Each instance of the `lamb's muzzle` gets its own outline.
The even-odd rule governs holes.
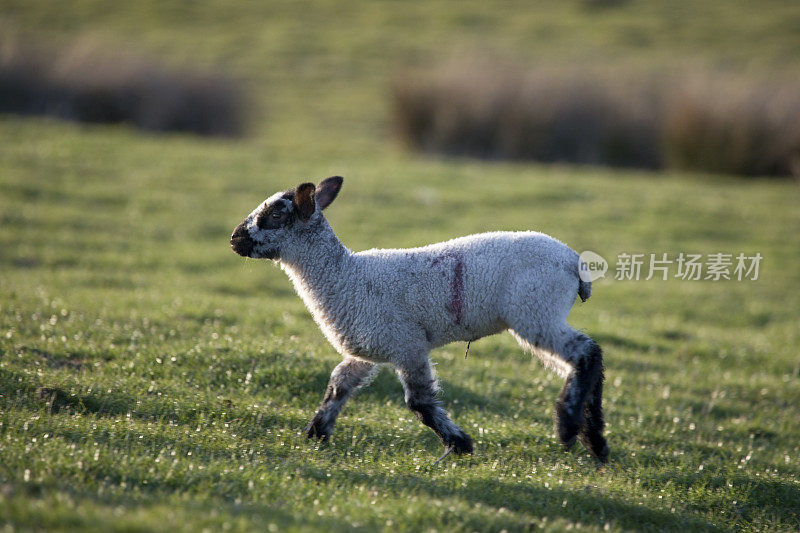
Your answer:
[[[231,247],[236,254],[249,258],[255,244],[246,227],[243,223],[235,228],[230,240]]]
[[[321,211],[335,200],[343,181],[340,176],[325,179],[317,186],[306,182],[292,190],[278,192],[259,205],[234,231],[230,241],[234,252],[245,257],[277,259],[325,335],[345,360],[333,370],[322,404],[306,430],[307,436],[326,439],[331,435],[337,415],[354,392],[371,381],[381,363],[392,363],[404,388],[407,407],[439,436],[446,448],[457,453],[472,453],[473,445],[469,435],[452,422],[438,399],[438,382],[428,355],[432,349],[455,341],[471,341],[506,330],[546,365],[567,378],[554,409],[557,437],[566,449],[578,440],[601,462],[607,462],[608,448],[603,432],[602,396],[604,371],[601,347],[583,333],[570,327],[566,321],[577,295],[586,300],[591,293],[591,283],[579,281],[579,254],[553,238],[537,232],[501,232],[478,234],[420,248],[351,252],[339,241]]]

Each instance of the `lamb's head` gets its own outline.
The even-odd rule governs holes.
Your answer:
[[[291,246],[302,245],[303,235],[317,226],[323,218],[322,212],[336,197],[343,182],[343,177],[335,176],[324,180],[316,187],[311,183],[304,183],[291,190],[274,194],[262,203],[235,228],[230,240],[233,251],[245,257],[279,260],[282,255],[282,251]]]

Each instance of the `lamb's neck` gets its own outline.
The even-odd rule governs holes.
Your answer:
[[[353,278],[355,260],[352,253],[341,243],[325,220],[323,220],[321,230],[309,234],[303,240],[302,247],[289,257],[282,258],[281,263],[303,299],[309,304],[308,295],[317,304],[328,305],[345,294],[345,285]]]

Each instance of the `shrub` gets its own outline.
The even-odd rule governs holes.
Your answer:
[[[660,107],[653,102],[655,95],[641,82],[614,87],[607,82],[579,71],[557,71],[542,69],[524,73],[500,69],[452,65],[435,72],[409,72],[398,78],[394,86],[394,116],[398,134],[408,145],[424,151],[496,159],[527,159],[654,168],[660,165],[660,131],[656,126]]]
[[[670,103],[666,121],[664,138],[666,158],[672,167],[685,169],[756,176],[761,175],[800,175],[800,85],[789,82],[762,82],[742,83],[728,78],[706,79],[688,82]]]
[[[231,79],[219,74],[199,73],[191,70],[174,71],[132,53],[108,53],[95,44],[79,43],[61,50],[37,48],[7,38],[0,47],[0,112],[23,114],[43,114],[82,122],[111,123],[124,122],[149,131],[183,131],[203,135],[239,136],[245,131],[244,110],[246,103],[243,92]]]
[[[393,113],[396,132],[407,146],[425,152],[495,159],[523,159],[657,169],[668,165],[684,169],[752,175],[785,175],[800,172],[800,94],[794,84],[736,84],[726,79],[702,82],[693,76],[677,81],[657,76],[631,76],[621,72],[603,73],[596,70],[535,69],[528,71],[478,63],[449,63],[437,69],[406,71],[393,84]]]

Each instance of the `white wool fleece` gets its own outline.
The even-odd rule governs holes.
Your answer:
[[[327,222],[321,219],[314,239],[298,253],[284,256],[281,265],[327,338],[340,353],[378,362],[402,363],[410,351],[418,353],[455,341],[470,341],[508,329],[520,329],[523,336],[533,335],[541,343],[563,334],[563,327],[578,290],[578,254],[557,240],[538,232],[499,232],[479,234],[412,249],[375,249],[357,253],[348,251],[335,236]]]

